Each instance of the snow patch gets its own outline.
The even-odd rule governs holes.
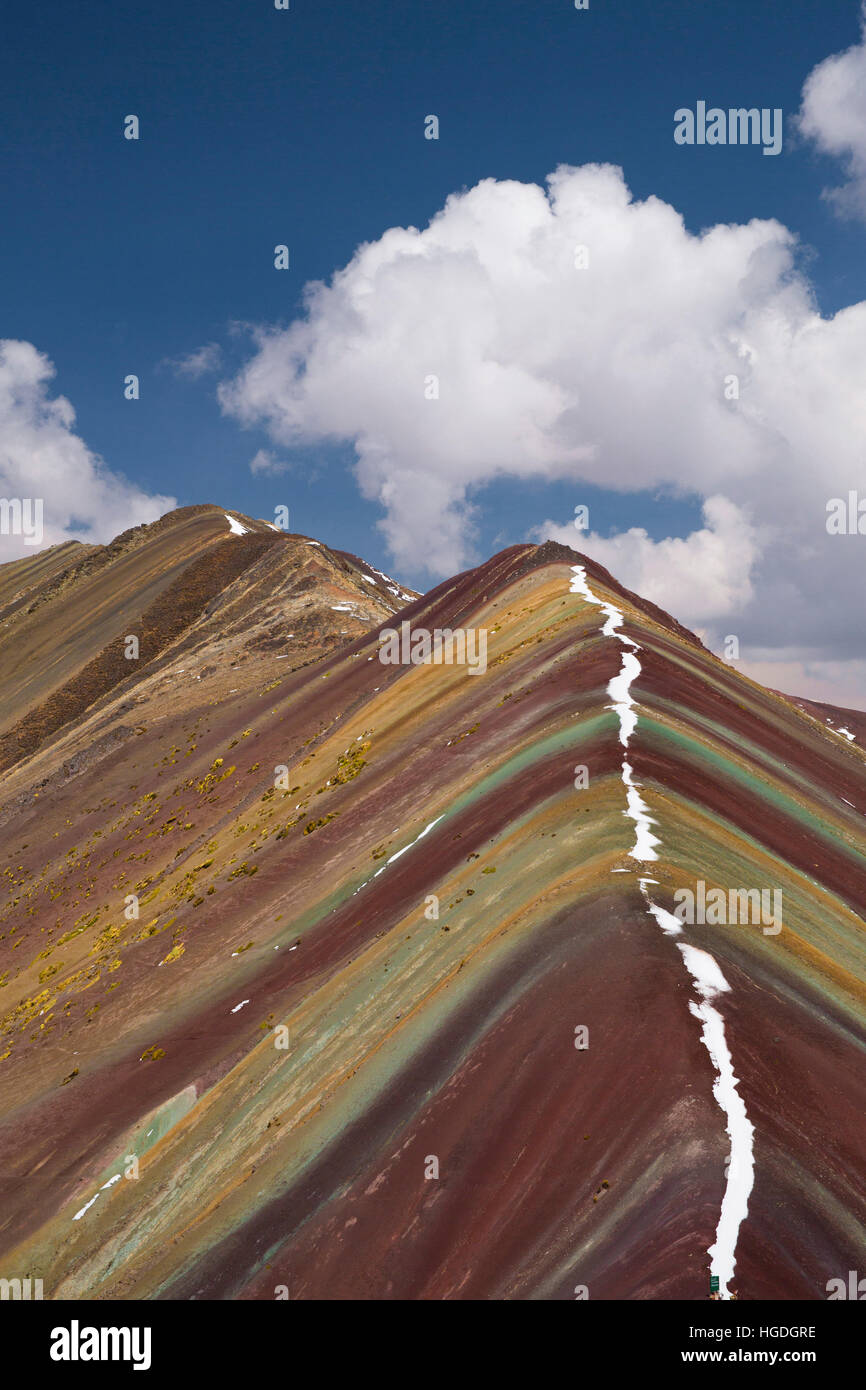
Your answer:
[[[383,572],[370,565],[369,568],[384,581],[390,592],[395,595],[406,601],[412,601],[412,595],[407,594],[397,582],[393,580]]]
[[[825,721],[830,728],[830,730],[840,736],[844,737],[849,741],[854,741],[855,735],[844,726],[835,727],[832,722],[831,718],[827,717]]]

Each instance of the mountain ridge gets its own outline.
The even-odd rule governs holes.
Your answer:
[[[572,1298],[577,1284],[597,1298],[704,1298],[727,1182],[728,1136],[681,951],[646,906],[673,913],[678,892],[775,888],[784,898],[783,929],[774,937],[754,923],[683,925],[683,945],[712,954],[728,986],[715,1002],[753,1134],[755,1179],[735,1245],[739,1297],[819,1298],[827,1281],[865,1259],[866,1200],[859,1149],[863,1105],[866,760],[859,746],[712,655],[694,636],[568,547],[515,546],[401,606],[385,586],[375,622],[329,608],[341,582],[361,587],[319,543],[272,544],[128,690],[109,692],[0,776],[8,899],[0,911],[0,1238],[5,1268],[43,1277],[51,1298],[273,1298],[281,1285],[295,1298]],[[381,663],[378,634],[404,621],[423,629],[486,628],[488,668]],[[305,612],[311,578],[324,616],[293,656],[256,644]],[[625,753],[659,856],[635,860],[633,804],[623,773]],[[633,642],[641,670],[618,687]],[[637,719],[624,751],[623,707]],[[124,1179],[125,1155],[135,1156],[139,1177]],[[581,569],[593,599],[572,587]]]

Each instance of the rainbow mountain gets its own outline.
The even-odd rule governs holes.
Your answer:
[[[184,509],[101,548],[61,547],[0,568],[0,868],[0,1275],[40,1278],[50,1299],[706,1299],[717,1282],[721,1297],[815,1300],[866,1263],[865,1103],[866,717],[764,690],[588,558],[555,544],[515,546],[420,596],[345,552],[212,506]],[[477,660],[381,660],[384,644],[404,634],[472,634]]]

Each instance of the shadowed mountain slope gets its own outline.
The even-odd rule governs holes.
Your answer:
[[[0,777],[5,905],[0,912],[0,1245],[4,1275],[43,1277],[47,1298],[575,1298],[702,1298],[727,1249],[740,1298],[824,1299],[827,1280],[866,1265],[864,948],[866,761],[858,746],[717,659],[678,623],[563,546],[515,546],[389,615],[404,592],[354,559],[299,538],[276,537],[133,676],[103,689]],[[486,664],[383,664],[377,628],[404,621],[412,629],[486,630]],[[780,922],[674,924],[676,893],[779,892]],[[119,635],[106,624],[100,652]]]

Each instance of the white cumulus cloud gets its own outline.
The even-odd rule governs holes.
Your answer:
[[[809,75],[804,85],[798,123],[800,130],[821,152],[841,159],[846,171],[848,181],[840,187],[826,191],[825,195],[840,213],[866,219],[866,5],[861,12],[861,37],[859,42],[843,52],[826,58]]]
[[[50,393],[55,370],[48,358],[27,341],[0,339],[0,496],[7,500],[43,500],[43,547],[74,538],[104,543],[131,526],[152,521],[177,504],[172,497],[150,496],[107,467],[74,430],[75,412],[67,398]],[[4,561],[35,552],[38,547],[26,544],[22,535],[0,534],[0,560]]]
[[[741,646],[793,646],[817,660],[866,654],[866,617],[837,597],[858,587],[866,538],[827,536],[825,501],[866,485],[866,304],[855,304],[828,319],[819,314],[810,282],[798,267],[795,235],[775,219],[716,225],[694,234],[674,207],[655,197],[635,201],[616,166],[559,167],[542,186],[489,179],[450,198],[426,228],[393,228],[364,246],[328,282],[308,286],[305,313],[286,327],[259,327],[251,360],[219,390],[223,409],[245,425],[263,427],[282,448],[329,440],[353,443],[360,491],[383,507],[383,526],[396,564],[442,577],[477,559],[473,526],[482,488],[502,478],[574,481],[576,503],[583,483],[623,493],[661,488],[703,500],[705,524],[692,536],[654,541],[640,528],[622,537],[593,538],[599,558],[634,587],[652,590],[676,615],[741,638]]]
[[[547,521],[534,530],[536,540],[554,539],[595,559],[627,587],[671,613],[687,625],[704,627],[709,623],[741,610],[753,597],[752,571],[759,554],[759,538],[756,530],[736,505],[721,496],[708,498],[703,506],[704,527],[683,538],[675,537],[653,540],[644,528],[634,527],[608,537]]]

